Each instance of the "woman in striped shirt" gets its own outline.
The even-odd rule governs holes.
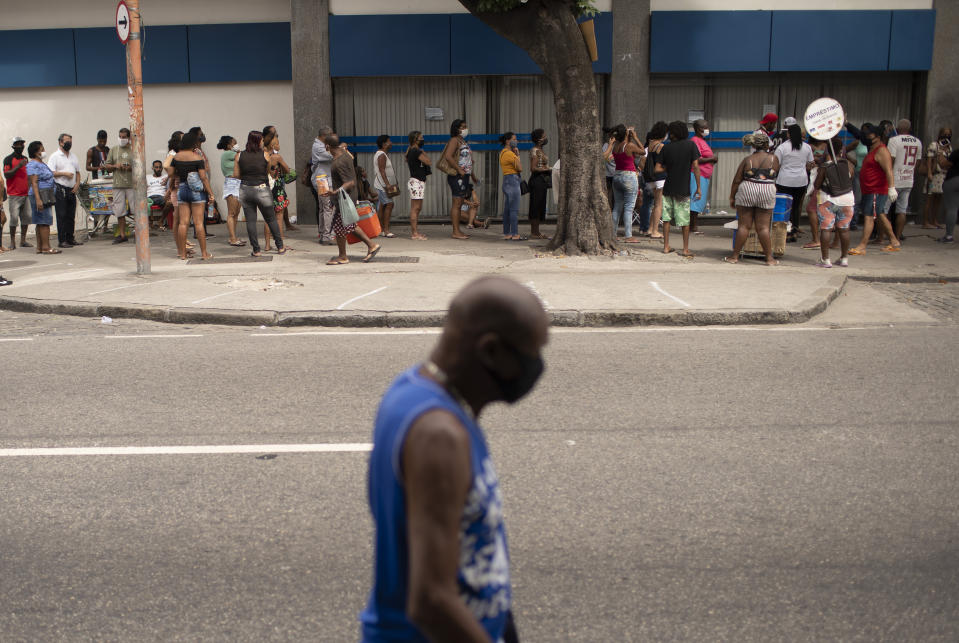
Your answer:
[[[742,249],[754,224],[768,265],[773,266],[780,263],[773,258],[770,235],[771,218],[776,199],[776,190],[775,181],[779,171],[780,161],[775,155],[768,152],[769,138],[765,133],[758,131],[743,137],[743,144],[752,148],[753,153],[745,158],[738,167],[731,186],[730,205],[736,208],[738,219],[738,227],[733,255],[723,259],[728,263],[737,263]]]

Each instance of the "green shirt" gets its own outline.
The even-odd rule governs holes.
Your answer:
[[[223,152],[220,160],[222,173],[225,179],[233,176],[235,161],[237,153],[232,150],[228,150]]]
[[[113,171],[113,188],[130,188],[134,187],[133,181],[132,164],[133,160],[132,155],[133,150],[131,144],[123,147],[116,145],[110,149],[106,162],[107,164],[111,165],[130,164],[131,170],[121,170],[117,169]]]

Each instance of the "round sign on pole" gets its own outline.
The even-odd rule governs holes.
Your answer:
[[[836,136],[842,129],[845,123],[845,115],[842,105],[833,98],[824,97],[814,101],[807,107],[804,117],[804,125],[809,135],[818,140],[829,140]]]
[[[126,44],[129,38],[131,25],[129,9],[125,2],[122,0],[118,3],[116,10],[116,29],[118,37],[123,44]]]

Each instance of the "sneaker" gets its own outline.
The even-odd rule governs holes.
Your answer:
[[[944,235],[944,236],[936,240],[940,243],[949,244],[954,243],[954,237],[949,235]]]
[[[848,267],[848,258],[844,257],[843,257],[838,260],[838,261],[836,265],[840,267]]]
[[[11,285],[13,282],[9,280],[2,276],[0,276],[0,286],[4,286]]]
[[[832,268],[833,266],[830,260],[828,259],[822,260],[824,259],[820,259],[814,264],[818,267],[825,268]]]

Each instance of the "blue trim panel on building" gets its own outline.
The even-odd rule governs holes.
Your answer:
[[[142,65],[144,83],[150,84],[165,83],[190,83],[189,66],[188,31],[187,25],[173,25],[171,26],[145,26],[144,31]]]
[[[936,14],[936,10],[894,10],[892,14],[892,24],[890,41],[889,62],[888,66],[889,70],[929,70],[932,65],[933,48]]]
[[[100,85],[115,85],[127,83],[125,45],[118,39],[115,28],[74,28],[76,57],[76,84],[81,86]]]
[[[0,31],[0,40],[3,46],[3,53],[0,59],[0,87],[10,88],[76,85],[76,73],[73,29],[45,29],[43,30],[20,30]]]
[[[773,11],[769,71],[883,71],[889,68],[889,38],[892,16],[892,11],[856,11],[837,10],[833,11]]]
[[[247,23],[188,26],[189,58],[189,74],[191,82],[290,81],[292,76],[290,23],[286,22],[269,23]]]
[[[357,76],[393,76],[448,75],[450,71],[450,18],[448,14],[424,14],[420,15],[331,15],[329,20],[331,73],[332,77]]]
[[[700,72],[751,72],[768,71],[770,54],[770,34],[772,11],[658,11],[652,13],[650,31],[650,73]]]

